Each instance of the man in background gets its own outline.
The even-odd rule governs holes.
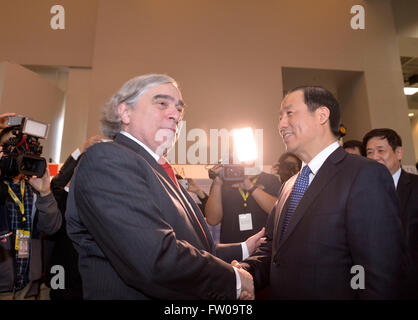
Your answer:
[[[365,149],[362,142],[357,140],[350,140],[343,143],[343,149],[347,152],[352,154],[356,154],[362,156],[366,156]]]
[[[408,298],[413,298],[418,299],[418,176],[413,174],[408,173],[402,169],[401,164],[403,154],[402,139],[394,130],[386,128],[379,128],[370,131],[364,137],[363,142],[366,147],[367,158],[373,159],[382,164],[387,168],[392,176],[394,185],[399,199],[400,207],[400,216],[407,245],[411,260],[411,266],[410,277],[407,283],[409,290],[406,294]]]

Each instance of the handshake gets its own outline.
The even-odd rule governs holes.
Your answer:
[[[241,292],[239,298],[241,300],[254,300],[255,298],[254,287],[254,283],[252,275],[248,272],[242,268],[238,261],[234,260],[231,263],[232,266],[235,267],[238,272],[240,278],[241,284]],[[245,242],[250,256],[261,244],[265,242],[266,238],[264,237],[265,233],[265,228],[263,227],[259,232],[248,238]]]
[[[240,264],[235,260],[231,261],[231,265],[237,269],[238,271],[241,282],[241,292],[239,298],[241,300],[254,300],[255,298],[254,287],[254,283],[252,275],[248,272],[246,270],[242,269]]]

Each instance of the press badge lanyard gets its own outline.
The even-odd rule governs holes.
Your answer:
[[[25,180],[21,180],[20,185],[21,190],[22,200],[19,199],[15,193],[14,193],[9,184],[7,181],[4,181],[8,188],[8,192],[14,201],[19,207],[20,211],[22,215],[22,220],[23,222],[26,221],[25,215],[24,204],[23,205],[24,198],[25,184]]]
[[[238,189],[244,201],[244,207],[247,207],[247,200],[250,194],[248,191],[244,194],[244,192],[242,188],[240,186]],[[252,182],[254,185],[257,182],[258,178],[259,177],[257,177],[253,179]]]

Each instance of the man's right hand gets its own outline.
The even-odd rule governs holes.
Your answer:
[[[242,300],[253,300],[255,299],[254,288],[254,284],[252,275],[244,269],[240,268],[239,264],[234,264],[237,268],[240,277],[241,283],[241,293],[239,299]]]

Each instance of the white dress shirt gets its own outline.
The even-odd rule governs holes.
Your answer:
[[[134,141],[144,148],[158,163],[159,158],[161,157],[154,152],[147,146],[142,142],[130,134],[124,131],[120,131],[120,133]]]
[[[309,185],[310,185],[319,170],[328,157],[340,146],[338,142],[336,141],[335,141],[320,152],[308,163],[309,169],[310,167],[311,172],[309,176]],[[302,169],[305,165],[305,163],[302,163]]]
[[[395,189],[397,189],[397,186],[400,178],[401,172],[401,168],[400,168],[392,175],[393,181],[394,179]]]

